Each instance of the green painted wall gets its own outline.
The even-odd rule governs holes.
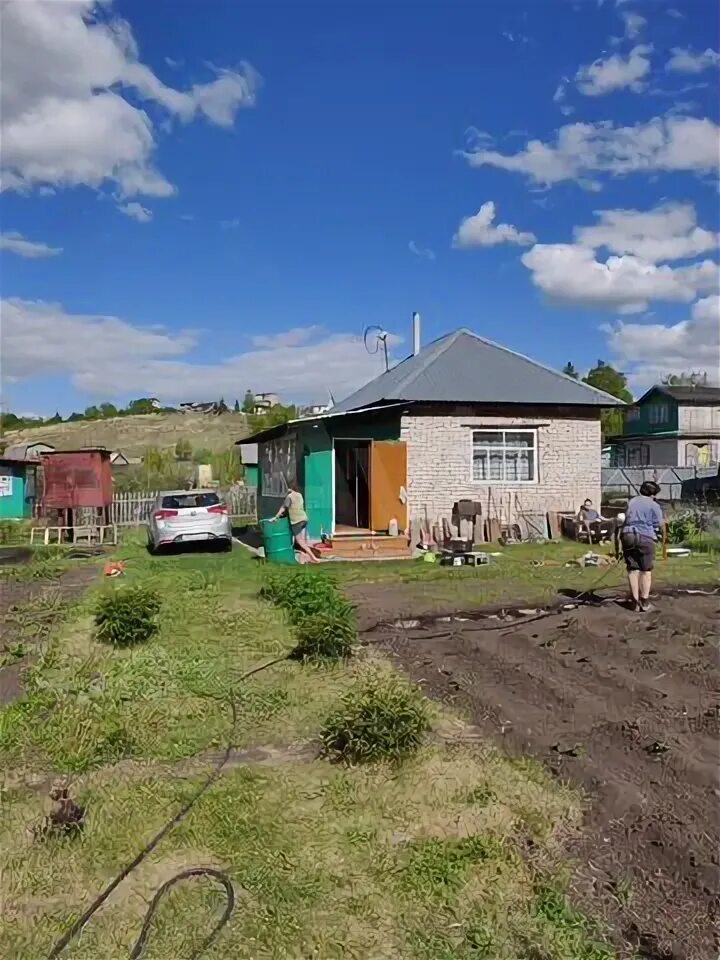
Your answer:
[[[626,436],[642,436],[656,434],[667,434],[678,430],[679,426],[677,401],[666,395],[658,393],[650,397],[642,404],[636,404],[632,409],[639,411],[639,416],[632,418],[628,416],[629,411],[625,411],[624,429],[622,433]],[[660,422],[651,422],[651,408],[665,405],[668,412],[668,419]]]
[[[346,439],[400,440],[401,419],[399,413],[379,420],[376,416],[364,422],[358,418],[340,418],[335,421],[320,420],[296,426],[297,473],[308,514],[308,535],[311,540],[319,540],[322,533],[331,534],[333,525],[334,506],[333,465],[334,456],[333,445],[334,437]],[[262,479],[258,471],[258,509],[259,519],[266,519],[274,515],[280,507],[282,498],[264,496],[262,490]],[[246,482],[250,483],[249,477],[246,471]]]
[[[259,467],[256,465],[245,465],[244,472],[244,478],[247,486],[257,488],[259,484]]]
[[[31,503],[27,498],[26,468],[20,465],[0,465],[0,476],[13,478],[10,480],[12,491],[10,495],[0,496],[0,519],[21,519],[30,518],[32,514]]]

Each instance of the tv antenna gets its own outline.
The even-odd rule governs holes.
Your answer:
[[[389,365],[387,341],[389,334],[384,329],[377,325],[368,325],[363,332],[363,340],[366,351],[370,354],[373,355],[378,353],[382,344],[384,356],[386,373],[389,369]]]

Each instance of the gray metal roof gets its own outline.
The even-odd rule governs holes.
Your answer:
[[[332,408],[330,415],[389,401],[426,402],[487,403],[543,405],[623,406],[623,402],[606,393],[477,335],[464,328],[438,339],[367,384]]]

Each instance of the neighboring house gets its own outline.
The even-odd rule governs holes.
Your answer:
[[[315,539],[323,533],[387,531],[392,518],[405,530],[409,521],[433,522],[451,516],[454,502],[466,498],[481,503],[484,515],[513,517],[517,511],[575,511],[586,496],[600,502],[601,468],[601,409],[622,404],[618,399],[487,340],[463,328],[429,344],[322,415],[293,421],[261,432],[238,443],[258,445],[260,518],[274,515],[292,479],[299,481],[309,516],[309,535]]]
[[[37,474],[39,467],[39,460],[32,460],[25,458],[16,459],[3,453],[0,457],[0,520],[20,520],[32,517],[37,499]]]
[[[278,395],[273,393],[261,393],[254,395],[254,403],[253,414],[260,415],[266,412],[271,408],[281,403]]]
[[[612,467],[672,466],[685,467],[710,467],[720,462],[720,387],[698,386],[653,386],[634,404],[626,409],[623,435],[610,438]]]
[[[41,454],[54,452],[55,447],[42,441],[30,441],[9,446],[5,449],[3,456],[12,460],[37,460]]]
[[[328,412],[331,408],[331,404],[317,404],[308,406],[299,409],[299,415],[304,418],[308,417],[317,416]]]

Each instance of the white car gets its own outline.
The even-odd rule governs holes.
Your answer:
[[[153,554],[164,547],[202,541],[213,541],[224,550],[231,551],[233,542],[231,522],[227,507],[214,490],[184,490],[162,492],[154,504],[148,526],[148,548]]]

